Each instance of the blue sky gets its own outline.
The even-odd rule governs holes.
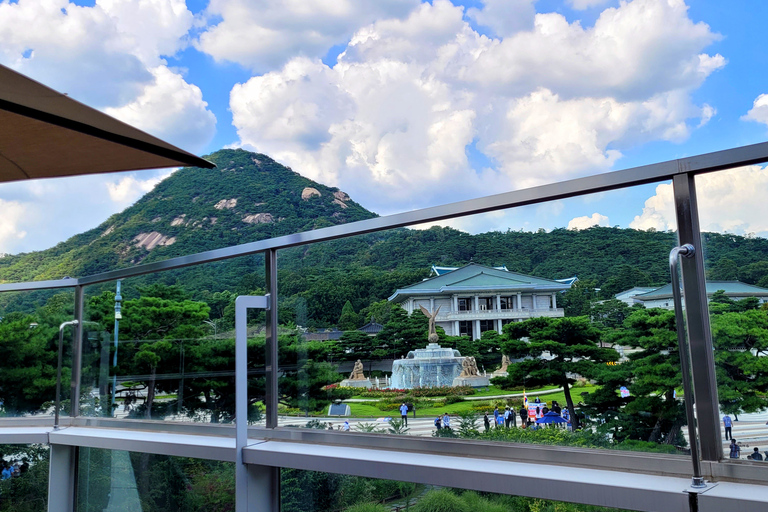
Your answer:
[[[768,89],[763,34],[768,5],[762,1],[602,0],[433,0],[336,0],[113,0],[75,1],[0,0],[0,62],[123,120],[200,155],[225,147],[243,147],[268,154],[309,178],[340,188],[371,211],[387,214],[764,141],[768,132]],[[134,202],[170,171],[163,170],[0,185],[0,254],[43,249],[97,225]],[[662,229],[674,229],[669,187],[656,185],[451,222],[469,232],[493,229],[583,228],[593,224]],[[768,180],[760,166],[702,180],[703,224],[707,229],[768,235],[768,208],[762,200]]]

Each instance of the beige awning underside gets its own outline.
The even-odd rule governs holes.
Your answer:
[[[117,120],[101,112],[76,101],[0,64],[0,182],[75,175],[180,166],[215,167],[211,163]]]

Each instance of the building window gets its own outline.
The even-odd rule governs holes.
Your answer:
[[[482,333],[486,331],[495,330],[495,320],[481,320],[479,321],[480,333]]]
[[[474,339],[473,326],[474,321],[459,321],[459,336],[467,336]]]
[[[511,297],[500,297],[500,304],[501,310],[510,310],[514,309],[514,306],[513,297],[509,296]]]
[[[479,309],[482,310],[491,310],[495,309],[494,306],[494,298],[492,297],[481,297],[478,299],[479,305]]]
[[[461,311],[471,311],[472,309],[472,299],[470,298],[459,298],[458,301],[458,310]]]

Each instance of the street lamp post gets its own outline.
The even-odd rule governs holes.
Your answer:
[[[110,417],[115,409],[115,402],[117,390],[116,388],[117,366],[118,341],[119,321],[122,317],[121,312],[121,305],[122,297],[120,293],[121,291],[121,280],[117,280],[116,287],[115,304],[114,343],[113,370],[114,371],[112,384],[113,384],[110,415]]]

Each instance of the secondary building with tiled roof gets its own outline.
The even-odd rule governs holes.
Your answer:
[[[768,289],[748,284],[738,281],[708,281],[706,283],[706,290],[708,301],[716,291],[722,290],[728,298],[735,300],[739,300],[750,297],[757,297],[761,303],[768,302]],[[631,299],[642,304],[647,308],[657,308],[674,309],[672,298],[672,285],[668,284],[643,294],[634,295]]]
[[[501,333],[502,326],[508,323],[540,316],[559,317],[565,316],[563,309],[557,307],[557,294],[570,288],[570,284],[493,268],[473,263],[438,275],[395,291],[389,300],[399,304],[410,313],[423,306],[430,311],[440,310],[436,318],[436,324],[444,329],[447,335],[467,335],[477,340],[484,331],[495,330]]]

